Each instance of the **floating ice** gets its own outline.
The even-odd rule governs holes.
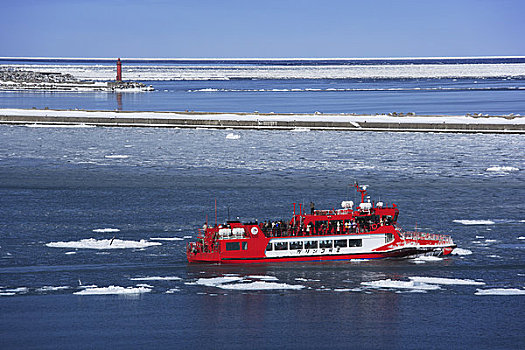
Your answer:
[[[473,294],[477,295],[525,295],[525,290],[521,289],[513,288],[494,288],[492,289],[477,289],[476,293]]]
[[[244,278],[241,277],[233,276],[226,276],[222,277],[204,278],[200,278],[194,283],[197,284],[207,286],[215,287],[224,283],[239,281],[240,281]]]
[[[83,239],[79,241],[59,242],[50,242],[45,245],[49,247],[60,248],[67,248],[90,249],[116,249],[139,248],[143,248],[152,246],[163,245],[158,242],[151,242],[144,240],[137,241],[114,239],[105,239],[99,240],[92,238],[88,239]]]
[[[320,282],[320,280],[315,279],[299,278],[295,278],[296,281],[311,282]]]
[[[18,288],[4,289],[3,292],[16,293],[24,294],[28,292],[30,290],[26,287],[16,287]]]
[[[449,278],[427,277],[422,277],[414,276],[409,278],[411,281],[424,283],[429,284],[453,285],[485,285],[485,282],[476,281],[468,279],[457,279]]]
[[[151,237],[150,240],[161,241],[181,241],[185,238],[175,237]]]
[[[215,286],[222,289],[237,290],[298,290],[306,287],[302,285],[292,285],[284,283],[280,283],[260,281],[257,281],[249,283],[238,283],[220,284]]]
[[[355,292],[359,292],[363,290],[360,288],[336,288],[334,289],[333,290],[333,291],[338,292],[348,292],[346,291]]]
[[[232,133],[228,133],[226,136],[226,140],[227,139],[235,140],[240,139],[240,135]]]
[[[452,252],[450,253],[453,255],[471,255],[472,253],[473,252],[467,249],[459,248],[454,248]]]
[[[72,293],[78,295],[116,295],[137,294],[151,292],[152,290],[151,288],[143,287],[124,287],[111,285],[107,287],[88,287],[80,291]]]
[[[495,222],[490,220],[453,220],[453,222],[458,223],[465,225],[491,225],[495,224]]]
[[[17,294],[13,292],[5,292],[0,290],[0,296],[13,296]]]
[[[485,242],[489,243],[493,243],[498,242],[498,240],[492,239],[485,239]]]
[[[516,239],[522,240],[525,240],[525,236],[521,236]]]
[[[362,285],[372,288],[382,288],[405,289],[412,289],[427,290],[431,290],[442,289],[437,285],[429,284],[413,281],[403,281],[387,279],[386,280],[382,280],[367,282],[361,282],[361,286]]]
[[[148,276],[144,277],[138,277],[130,278],[130,280],[137,281],[158,281],[163,280],[170,281],[174,281],[183,280],[179,277],[175,276]]]
[[[55,291],[68,289],[72,288],[69,286],[44,286],[35,290],[38,292],[42,292]]]
[[[188,235],[183,237],[185,239],[189,239],[194,238],[192,236]]]
[[[106,155],[103,157],[110,159],[125,159],[130,157],[127,155]]]
[[[487,167],[486,171],[495,172],[506,172],[519,171],[519,168],[514,167],[510,166],[493,166],[488,168]]]
[[[224,64],[218,64],[211,59],[209,64],[203,65],[198,62],[187,64],[180,64],[174,61],[166,65],[127,65],[126,77],[131,80],[220,80],[243,79],[391,79],[446,78],[460,78],[519,77],[525,75],[525,68],[523,63],[508,64],[510,63],[458,64],[445,63],[441,64],[428,63],[414,65],[398,64],[395,58],[384,64],[337,64],[323,58],[322,63],[312,62],[299,65],[274,63],[270,65],[262,65],[255,60],[245,60],[241,63],[231,62]],[[77,79],[108,81],[114,78],[114,67],[110,65],[97,64],[93,65],[79,63],[69,64],[58,62],[53,64],[30,64],[30,70],[38,72],[53,72],[74,75]],[[10,68],[27,69],[27,65],[21,64],[9,64]],[[206,92],[214,92],[220,89],[210,87],[200,90]],[[300,59],[287,59],[293,63]],[[273,89],[277,91],[294,89]]]
[[[103,228],[101,229],[95,229],[91,230],[94,232],[101,233],[120,232],[120,229],[114,228]]]
[[[172,294],[176,292],[178,292],[181,290],[178,288],[172,288],[168,290],[164,293],[168,294]]]
[[[69,251],[71,252],[66,252],[65,255],[73,255],[77,253],[74,251]]]

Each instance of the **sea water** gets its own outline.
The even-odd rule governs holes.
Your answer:
[[[431,349],[444,348],[519,348],[523,343],[523,300],[525,292],[524,139],[522,135],[304,131],[217,130],[138,128],[36,128],[4,125],[0,127],[0,339],[1,348],[77,348],[309,348]],[[359,199],[350,185],[355,181],[368,185],[371,198],[400,207],[399,224],[406,229],[451,235],[458,247],[450,256],[438,258],[423,257],[397,260],[368,260],[310,263],[273,263],[235,266],[186,264],[185,244],[196,239],[197,231],[206,221],[215,222],[214,203],[217,198],[217,222],[238,218],[243,221],[290,219],[294,203],[315,203],[317,209],[339,207],[341,201]],[[94,99],[78,94],[93,104]]]

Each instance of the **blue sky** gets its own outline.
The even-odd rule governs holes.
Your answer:
[[[0,23],[0,56],[61,57],[187,57],[191,58],[222,57],[402,57],[525,55],[524,0],[441,0],[437,1],[379,0],[344,1],[332,0],[306,1],[269,0],[259,1],[215,0],[146,1],[128,0],[0,0],[2,16]]]

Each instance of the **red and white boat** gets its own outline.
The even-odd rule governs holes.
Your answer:
[[[418,232],[406,232],[397,226],[399,210],[395,204],[389,206],[381,202],[371,202],[367,192],[367,187],[354,184],[361,197],[361,203],[355,207],[353,201],[343,201],[339,210],[314,210],[312,203],[310,215],[306,213],[301,204],[297,214],[295,202],[293,217],[289,222],[242,223],[238,221],[229,221],[223,225],[208,226],[207,224],[200,230],[197,242],[188,244],[186,253],[189,263],[248,263],[339,260],[411,257],[421,255],[449,255],[456,246],[450,236]]]

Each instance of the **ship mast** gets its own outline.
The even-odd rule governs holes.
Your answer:
[[[361,203],[364,203],[364,199],[366,195],[367,187],[368,187],[367,185],[363,185],[360,187],[356,181],[354,184],[354,186],[356,189],[361,195]]]

